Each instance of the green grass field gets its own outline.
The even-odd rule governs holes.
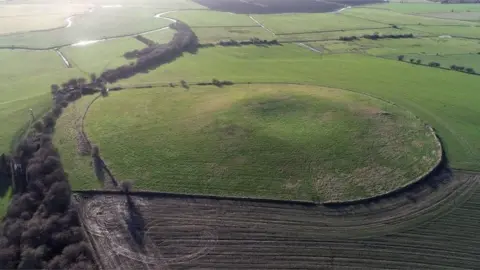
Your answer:
[[[321,13],[316,14],[284,14],[262,15],[253,15],[254,18],[277,34],[300,33],[319,31],[346,30],[350,29],[351,30],[367,28],[376,28],[389,27],[389,25],[385,23],[379,23],[345,16],[341,14]]]
[[[123,85],[162,82],[177,82],[183,79],[190,81],[208,81],[214,78],[231,80],[237,82],[289,82],[308,83],[363,92],[386,99],[406,108],[434,127],[442,138],[451,164],[454,168],[479,169],[480,143],[477,136],[480,124],[478,116],[480,110],[477,104],[480,98],[477,85],[480,81],[480,77],[444,70],[414,66],[396,61],[381,59],[355,54],[326,55],[314,53],[303,48],[292,44],[279,47],[262,48],[254,47],[204,49],[195,55],[186,55],[182,58],[147,74],[141,74],[119,83]]]
[[[417,24],[426,25],[461,25],[466,26],[475,25],[475,23],[471,22],[452,20],[434,18],[404,14],[396,12],[385,10],[374,9],[368,8],[353,8],[347,10],[342,13],[346,16],[351,16],[355,18],[367,21],[389,24],[402,25],[419,25]]]
[[[173,12],[166,15],[168,17],[176,19],[186,23],[192,27],[210,27],[214,26],[218,27],[227,26],[258,26],[254,21],[250,19],[248,15],[240,14],[236,14],[224,12],[220,12],[205,10],[206,11],[198,10],[189,10],[185,11]]]
[[[146,47],[146,45],[132,37],[131,37],[117,39],[104,41],[91,45],[83,46],[75,46],[65,47],[60,50],[72,65],[76,66],[79,69],[88,73],[94,73],[99,74],[109,68],[115,68],[135,60],[128,60],[123,57],[124,53],[130,51]]]
[[[419,14],[438,13],[442,12],[443,13],[447,12],[451,13],[470,12],[480,12],[480,6],[476,4],[447,4],[449,5],[441,4],[437,4],[425,2],[423,3],[417,3],[413,4],[403,3],[387,3],[379,5],[375,5],[367,6],[368,8],[383,9],[398,12],[410,14]],[[450,12],[453,10],[455,12]]]
[[[272,35],[272,34],[261,27],[257,26],[252,27],[224,27],[220,29],[216,28],[206,27],[193,28],[201,43],[217,42],[223,40],[227,40],[231,39],[238,40],[247,40],[254,37],[268,40],[275,39],[279,38]]]
[[[175,31],[169,28],[167,29],[166,29],[149,33],[145,34],[143,34],[141,35],[160,44],[164,44],[167,43],[172,40]]]
[[[363,40],[357,43],[368,45],[376,45],[377,47],[368,50],[368,53],[374,55],[410,54],[414,53],[421,54],[455,54],[476,53],[480,51],[480,43],[475,40],[452,38],[418,38],[414,39],[402,39],[400,40],[388,39],[376,41]]]
[[[134,179],[136,188],[163,191],[292,199],[319,200],[323,201],[353,199],[370,196],[392,190],[411,181],[422,174],[435,164],[440,154],[433,135],[412,115],[395,106],[351,92],[315,87],[291,85],[239,85],[225,88],[209,87],[192,87],[187,91],[181,88],[161,88],[113,93],[107,98],[96,101],[88,112],[85,126],[91,140],[101,148],[102,155],[117,179]],[[76,168],[71,174],[74,180],[83,178],[75,173],[79,167],[66,161],[66,168]]]

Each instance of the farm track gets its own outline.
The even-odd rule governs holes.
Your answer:
[[[338,268],[361,268],[368,264],[369,268],[462,269],[472,268],[480,263],[478,247],[480,238],[475,232],[480,217],[480,192],[478,188],[480,175],[455,171],[452,176],[444,172],[427,184],[397,196],[380,200],[371,204],[331,207],[322,205],[312,206],[198,198],[151,196],[143,197],[132,195],[133,200],[143,215],[144,252],[137,252],[142,248],[133,242],[127,229],[120,225],[128,214],[125,208],[125,195],[92,195],[85,192],[79,194],[83,222],[101,255],[102,263],[110,268],[126,269],[143,265],[145,269],[225,268],[246,269],[313,269],[333,267]]]

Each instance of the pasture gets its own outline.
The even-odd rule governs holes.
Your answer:
[[[140,74],[130,79],[122,81],[118,85],[149,84],[175,82],[185,79],[192,82],[209,81],[213,78],[225,79],[237,82],[277,82],[306,83],[367,93],[393,102],[407,109],[435,128],[442,139],[451,167],[462,169],[479,169],[480,142],[477,135],[479,131],[478,85],[480,77],[426,67],[415,66],[397,61],[376,58],[358,54],[317,54],[295,44],[266,48],[252,46],[236,48],[215,48],[203,49],[195,55],[188,54],[174,62],[163,66],[147,74]],[[461,94],[451,89],[461,89]]]
[[[103,157],[116,177],[120,179],[135,179],[135,187],[145,190],[159,190],[172,192],[329,201],[362,198],[389,191],[406,184],[423,174],[436,164],[440,156],[440,150],[432,133],[412,115],[392,105],[351,92],[317,87],[290,85],[252,85],[225,86],[224,88],[191,86],[187,91],[181,88],[155,88],[147,90],[136,90],[111,93],[108,98],[99,99],[90,107],[85,122],[85,130],[91,140],[100,147]],[[80,179],[74,173],[72,179]]]
[[[123,57],[125,52],[143,48],[147,46],[131,36],[126,38],[114,39],[113,40],[101,41],[96,44],[88,46],[70,46],[62,48],[60,50],[70,63],[86,74],[85,77],[88,77],[88,74],[93,73],[99,74],[109,68],[114,68],[135,60],[128,60]]]

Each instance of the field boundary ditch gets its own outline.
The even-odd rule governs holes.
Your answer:
[[[405,108],[391,101],[362,92],[346,89],[340,89],[342,90],[356,93],[370,97],[387,103],[400,108],[413,116],[417,120],[424,124],[426,128],[432,134],[439,152],[438,157],[434,165],[421,175],[409,182],[397,188],[387,192],[370,197],[344,201],[329,201],[321,202],[301,200],[284,200],[261,198],[246,197],[224,196],[200,194],[175,193],[163,192],[144,191],[130,192],[133,194],[144,196],[184,197],[189,198],[203,198],[221,200],[231,200],[257,202],[269,202],[273,203],[286,204],[290,203],[304,205],[316,206],[320,205],[332,207],[338,207],[365,204],[391,197],[397,196],[402,193],[419,186],[427,182],[437,173],[443,169],[448,168],[448,164],[441,139],[433,127],[426,123],[420,118]],[[244,85],[261,84],[296,85],[305,85],[322,87],[321,85],[304,83],[287,83],[263,82],[257,83],[245,82],[235,83],[232,84]],[[107,194],[125,194],[121,191],[103,190],[77,190],[76,193],[85,194],[102,194],[103,191]],[[118,87],[111,91],[117,91],[131,89],[141,89],[152,88],[155,86],[150,84],[148,85],[138,85],[135,87],[126,88]],[[197,82],[189,84],[199,86],[212,85],[211,82]],[[84,114],[86,116],[90,107],[100,96],[91,101]],[[159,87],[169,87],[169,83],[162,83]],[[84,116],[81,124],[83,133],[84,121]],[[89,143],[88,135],[84,133]],[[105,169],[109,170],[105,163]]]

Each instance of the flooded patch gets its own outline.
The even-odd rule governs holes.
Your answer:
[[[89,40],[87,41],[82,41],[75,43],[70,46],[74,47],[78,47],[85,46],[97,43],[101,41],[104,41],[102,40]]]

